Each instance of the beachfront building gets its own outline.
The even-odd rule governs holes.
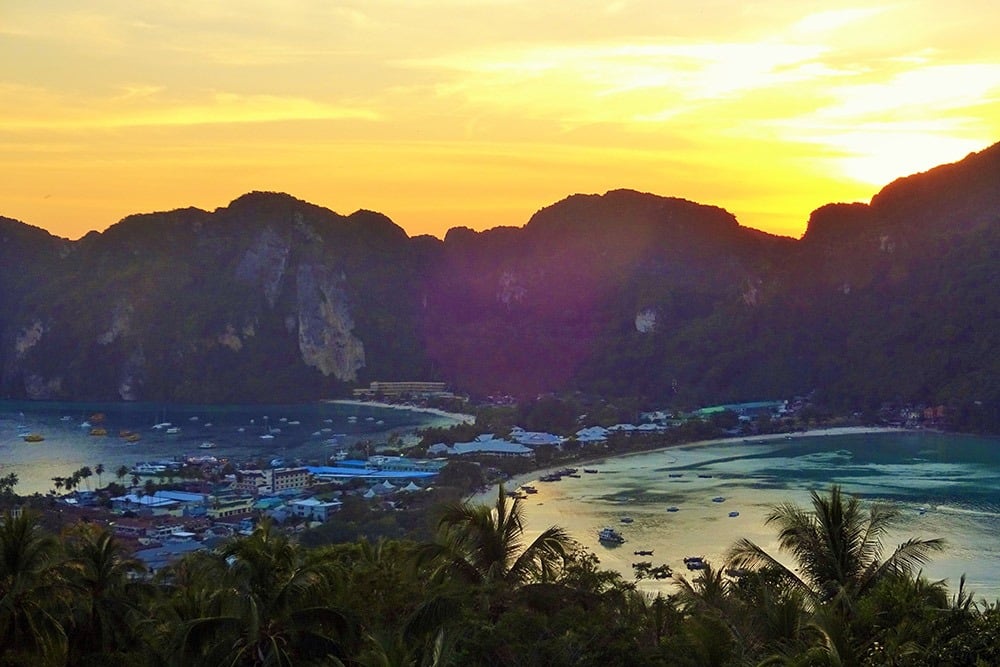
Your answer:
[[[357,398],[372,398],[378,396],[383,396],[389,398],[396,398],[404,396],[411,396],[428,397],[432,396],[443,397],[452,397],[451,393],[447,392],[447,385],[443,382],[409,381],[390,382],[380,381],[372,381],[367,389],[363,388],[354,389],[352,393]]]
[[[756,417],[764,415],[775,417],[784,415],[788,410],[788,401],[762,401],[719,405],[699,409],[691,413],[696,417],[703,419],[710,419],[713,415],[728,411],[737,414],[741,421],[750,421]]]
[[[504,457],[522,457],[529,458],[534,456],[534,450],[524,445],[497,438],[492,434],[484,434],[469,442],[456,443],[449,449],[449,453],[460,456],[465,455],[480,455]]]
[[[608,440],[609,433],[608,429],[600,426],[594,426],[578,430],[575,435],[577,441],[582,444],[586,445],[593,444],[604,443]]]
[[[545,432],[540,432],[526,431],[519,427],[514,427],[511,431],[510,436],[513,441],[519,444],[533,448],[547,446],[560,446],[565,440],[563,437],[553,434]]]

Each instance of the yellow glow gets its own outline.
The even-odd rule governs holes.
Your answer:
[[[250,190],[282,190],[345,214],[360,207],[383,211],[411,233],[443,235],[451,226],[523,225],[535,210],[576,192],[599,192],[624,187],[726,207],[745,225],[798,237],[813,209],[831,201],[868,200],[883,184],[1000,141],[1000,42],[994,35],[1000,4],[982,0],[944,5],[928,0],[834,6],[779,0],[751,5],[735,0],[707,5],[676,0],[582,0],[568,4],[534,0],[350,0],[328,4],[309,0],[225,0],[191,3],[52,0],[46,3],[7,3],[0,15],[0,213],[72,238],[108,226],[129,213],[196,205],[211,210]]]

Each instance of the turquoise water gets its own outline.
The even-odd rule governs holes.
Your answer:
[[[46,493],[53,488],[52,477],[68,476],[83,466],[105,465],[104,483],[115,479],[114,472],[121,465],[130,466],[139,461],[167,460],[188,455],[210,455],[242,461],[252,458],[325,461],[338,443],[349,445],[363,439],[383,444],[390,433],[405,433],[419,427],[442,422],[439,417],[416,411],[328,403],[239,406],[170,405],[147,403],[48,403],[0,401],[0,474],[17,473],[19,482],[15,490],[18,494]],[[85,423],[97,412],[106,415],[101,424],[109,434],[104,437],[91,436]],[[45,440],[36,444],[23,441],[23,433],[40,433]],[[135,432],[142,438],[131,444],[118,435],[122,430]],[[166,422],[180,428],[180,433],[168,434],[166,427],[154,429],[154,425]],[[202,450],[201,443],[212,442],[216,447]],[[98,481],[96,475],[89,482],[92,488]],[[270,433],[274,438],[260,438]]]
[[[900,511],[898,528],[885,543],[885,554],[909,537],[944,538],[949,546],[925,567],[924,573],[933,579],[946,579],[953,590],[964,572],[977,596],[1000,598],[1000,439],[926,433],[884,433],[873,435],[832,435],[755,443],[746,442],[678,448],[602,461],[588,466],[600,472],[551,483],[535,482],[539,493],[526,498],[530,531],[560,524],[600,557],[604,565],[631,577],[632,563],[646,559],[684,573],[683,556],[701,555],[721,564],[725,552],[738,538],[750,538],[773,554],[779,553],[773,530],[763,524],[771,507],[787,501],[808,508],[812,489],[823,491],[835,484],[866,502],[878,501],[890,504]],[[610,524],[629,540],[621,547],[609,548],[596,540],[598,530]],[[634,550],[654,550],[653,558],[635,556]]]

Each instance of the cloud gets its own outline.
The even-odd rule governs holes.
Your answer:
[[[324,103],[301,97],[238,94],[229,92],[216,92],[194,101],[165,99],[162,86],[136,85],[124,88],[121,94],[105,99],[91,99],[84,106],[76,99],[76,106],[65,103],[50,108],[59,112],[42,115],[34,113],[17,116],[10,114],[2,122],[6,130],[36,130],[41,129],[64,130],[102,129],[137,127],[248,123],[261,123],[308,120],[355,120],[378,121],[381,113],[368,108]],[[59,97],[45,90],[16,87],[22,97],[29,92],[34,99],[34,104],[22,105],[27,109],[38,109],[44,99],[51,104]]]

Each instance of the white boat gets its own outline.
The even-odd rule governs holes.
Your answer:
[[[181,431],[180,427],[170,427],[166,429],[166,433],[169,434],[177,434],[181,432]]]
[[[161,430],[169,428],[173,425],[169,422],[162,422],[153,425],[152,428],[155,430]]]
[[[264,434],[259,436],[262,439],[274,439],[275,436],[272,434]]]
[[[137,463],[131,470],[132,473],[138,475],[157,475],[167,471],[167,465],[144,463]]]
[[[625,538],[619,533],[611,527],[604,527],[599,533],[598,538],[600,542],[604,543],[621,544],[625,542]]]
[[[203,441],[199,446],[200,449],[211,449],[216,447],[215,443],[208,441]]]

